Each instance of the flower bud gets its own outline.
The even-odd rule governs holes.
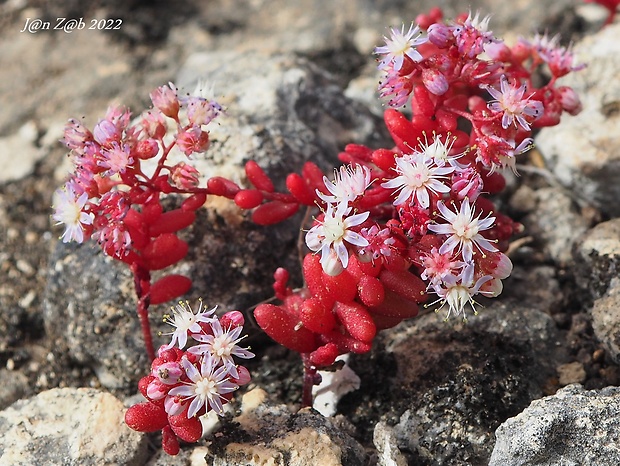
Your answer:
[[[453,38],[453,35],[450,27],[442,23],[435,23],[430,25],[427,32],[428,39],[431,43],[440,48],[447,48]]]
[[[189,156],[195,152],[203,152],[207,150],[210,144],[208,132],[202,130],[198,127],[194,127],[181,131],[178,133],[176,141],[179,148],[185,155]]]
[[[180,162],[171,169],[170,176],[172,183],[176,188],[189,190],[199,185],[199,171],[191,165],[184,162]]]
[[[563,86],[558,89],[560,93],[560,102],[563,109],[571,115],[577,115],[583,109],[582,104],[578,95],[571,87]]]
[[[179,106],[179,102],[177,96],[177,88],[170,82],[168,86],[161,86],[149,94],[153,105],[165,115],[176,120],[178,118]]]
[[[424,85],[428,91],[435,95],[442,95],[447,92],[449,86],[448,82],[446,78],[443,74],[436,70],[432,69],[425,69],[422,73],[422,78]]]

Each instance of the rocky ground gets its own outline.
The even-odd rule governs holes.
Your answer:
[[[249,365],[254,379],[233,410],[198,446],[187,447],[174,460],[159,452],[157,436],[146,437],[123,428],[122,413],[147,365],[135,314],[130,274],[91,245],[69,246],[58,243],[59,230],[50,221],[51,196],[69,169],[60,139],[66,118],[83,116],[91,127],[111,102],[126,104],[138,112],[147,106],[149,90],[170,80],[191,88],[200,77],[212,80],[229,114],[213,132],[213,156],[196,161],[205,176],[220,174],[240,179],[242,162],[252,157],[275,176],[298,169],[309,158],[327,169],[335,164],[338,151],[349,141],[379,147],[386,139],[375,91],[377,76],[371,52],[388,26],[407,22],[433,5],[430,1],[215,0],[207,2],[84,1],[10,0],[0,3],[0,278],[0,439],[0,464],[71,464],[194,465],[280,464],[483,465],[619,464],[620,460],[620,393],[613,386],[620,385],[620,219],[620,141],[618,121],[620,103],[618,23],[601,30],[604,11],[576,0],[499,2],[488,0],[471,1],[472,8],[493,14],[491,29],[508,41],[540,31],[561,32],[590,66],[567,82],[581,94],[585,111],[537,134],[537,148],[522,159],[521,177],[510,177],[507,190],[499,200],[502,210],[526,226],[509,253],[516,267],[500,298],[485,303],[482,313],[465,324],[426,314],[380,335],[371,354],[350,358],[350,366],[359,378],[359,389],[342,396],[334,416],[325,417],[313,410],[299,410],[301,364],[296,356],[274,345],[250,325],[250,342],[258,357]],[[195,278],[191,296],[228,308],[246,309],[271,295],[272,271],[281,264],[295,270],[296,222],[270,229],[253,227],[232,205],[210,204],[186,235],[193,251],[178,269]],[[122,18],[120,30],[93,30],[20,32],[29,18],[55,22],[61,17],[91,19]],[[462,10],[461,1],[440,2],[449,17]],[[152,325],[160,330],[162,309],[153,309]]]

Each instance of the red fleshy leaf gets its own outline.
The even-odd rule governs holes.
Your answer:
[[[370,343],[376,335],[376,327],[372,318],[364,306],[357,303],[346,303],[337,302],[335,306],[335,311],[341,322],[352,337],[357,340]]]
[[[427,297],[426,292],[426,284],[417,276],[407,271],[394,271],[385,269],[380,273],[379,278],[385,287],[393,291],[397,294],[408,300],[420,303],[426,301]]]
[[[300,313],[300,318],[305,328],[317,333],[323,333],[331,331],[337,324],[336,319],[331,308],[327,308],[323,303],[316,298],[308,298],[302,305]]]
[[[234,201],[236,205],[243,209],[252,209],[258,206],[262,203],[264,197],[262,192],[258,190],[254,189],[249,189],[245,190],[242,190],[237,193],[234,198]]]
[[[284,346],[294,351],[301,353],[308,353],[316,349],[317,346],[315,334],[304,327],[299,325],[298,319],[290,314],[281,307],[270,304],[260,304],[254,311],[255,318],[259,326],[274,340]]]
[[[252,221],[259,225],[270,225],[278,223],[290,217],[296,213],[300,205],[296,203],[286,203],[279,201],[272,201],[261,205],[254,210],[252,214]]]
[[[190,210],[175,209],[171,211],[161,214],[154,224],[150,225],[149,231],[150,237],[156,237],[166,233],[173,233],[189,226],[195,221],[195,213]]]
[[[263,169],[254,161],[250,159],[245,165],[245,169],[246,175],[248,179],[257,189],[265,191],[270,193],[275,191],[273,183]]]
[[[305,205],[311,206],[315,204],[316,196],[312,188],[310,188],[306,181],[297,173],[290,173],[286,179],[286,184],[287,188],[297,201]]]
[[[207,194],[203,193],[197,193],[188,197],[181,205],[181,209],[187,211],[194,211],[198,209],[204,205],[207,199]]]
[[[184,411],[180,414],[175,416],[168,416],[170,426],[178,438],[189,443],[193,443],[199,440],[202,435],[202,425],[199,419],[195,416],[188,419],[186,411]]]
[[[361,301],[368,306],[378,306],[384,301],[384,287],[381,281],[375,277],[367,275],[362,275],[358,283],[358,294]]]
[[[163,277],[152,285],[150,292],[150,304],[153,305],[164,303],[171,300],[179,297],[186,293],[191,289],[192,283],[191,279],[182,275],[174,274]]]
[[[125,414],[125,422],[131,429],[142,432],[154,432],[162,429],[168,425],[168,417],[164,409],[164,407],[150,402],[144,402],[130,407]]]
[[[216,176],[211,178],[207,182],[207,188],[211,193],[216,195],[225,197],[232,200],[240,189],[238,185],[231,181],[223,177]]]
[[[178,454],[180,450],[180,445],[177,437],[170,426],[166,426],[162,431],[162,449],[169,455],[174,456]]]
[[[188,247],[187,243],[181,240],[173,233],[165,233],[153,240],[144,250],[142,256],[145,266],[149,270],[159,270],[169,266],[178,262],[185,257],[188,251]]]

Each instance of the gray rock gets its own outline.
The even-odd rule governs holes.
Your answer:
[[[499,427],[496,432],[497,441],[489,462],[489,466],[573,466],[583,465],[614,466],[620,463],[620,425],[618,420],[620,413],[620,388],[610,387],[600,390],[585,391],[580,385],[572,385],[558,391],[555,395],[535,401],[519,415],[508,420]]]
[[[602,344],[603,347],[616,363],[620,363],[620,277],[612,278],[607,292],[600,298],[595,300],[591,310],[592,320],[592,327],[596,336]]]
[[[8,382],[0,386],[0,409],[3,409],[19,399],[27,392],[29,382],[26,376],[22,373],[18,371],[15,371],[2,368],[0,371],[0,379]]]
[[[587,299],[595,299],[603,296],[606,292],[612,277],[617,276],[620,266],[620,219],[613,219],[601,223],[586,232],[577,243],[574,254],[575,262],[574,272],[577,277],[577,284],[586,296]]]
[[[286,405],[274,405],[268,402],[266,392],[259,388],[245,394],[242,399],[241,414],[233,419],[230,423],[224,420],[222,428],[210,439],[206,459],[208,463],[214,466],[257,466],[265,464],[299,466],[357,466],[366,463],[366,454],[362,446],[358,443],[344,430],[336,426],[327,418],[308,408],[292,414]]]
[[[534,193],[537,207],[522,220],[528,235],[543,243],[543,250],[548,259],[552,260],[561,265],[567,265],[572,258],[572,249],[575,242],[587,229],[588,225],[587,220],[580,213],[570,196],[563,189],[555,187],[537,189]]]
[[[620,24],[613,24],[586,38],[575,46],[576,61],[588,63],[588,69],[563,77],[560,84],[571,86],[580,95],[583,105],[583,111],[575,117],[566,116],[560,125],[542,130],[536,138],[536,144],[555,174],[563,184],[573,190],[574,194],[593,204],[603,212],[612,217],[620,215],[620,207],[617,200],[620,196],[620,138],[617,131],[618,119],[620,115],[620,88],[616,78],[620,72],[620,42],[616,39],[620,33]]]
[[[377,466],[406,466],[407,462],[406,458],[398,448],[398,442],[393,428],[388,426],[385,422],[380,421],[375,426],[373,433],[373,442],[377,450]]]
[[[553,320],[546,312],[558,304],[557,294],[529,293],[544,275],[552,288],[555,279],[544,272],[533,270],[506,284],[506,296],[492,300],[484,300],[477,316],[469,316],[467,324],[454,319],[444,323],[442,317],[433,313],[421,316],[380,334],[370,355],[351,357],[350,365],[360,377],[362,390],[345,396],[338,408],[360,428],[366,420],[381,418],[393,427],[399,449],[408,459],[410,465],[486,465],[494,444],[493,431],[506,419],[521,411],[534,399],[541,397],[554,382],[556,375],[555,368],[565,356],[564,351],[556,345],[559,335]]]
[[[111,394],[92,389],[81,388],[77,389],[64,388],[46,391],[32,398],[19,401],[0,413],[0,466],[27,466],[35,464],[61,464],[73,466],[92,466],[121,464],[131,466],[138,466],[145,463],[147,452],[146,437],[142,434],[131,430],[124,423],[124,409],[122,403]]]

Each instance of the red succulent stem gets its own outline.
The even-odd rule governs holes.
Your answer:
[[[312,407],[313,403],[313,399],[312,390],[314,385],[317,385],[317,368],[311,364],[310,360],[309,353],[302,354],[302,358],[304,369],[303,381],[302,394],[302,407]]]
[[[155,354],[148,314],[148,309],[150,302],[150,292],[151,278],[149,270],[134,262],[130,267],[134,277],[134,283],[137,299],[137,311],[140,322],[147,353],[152,362],[155,358]]]

